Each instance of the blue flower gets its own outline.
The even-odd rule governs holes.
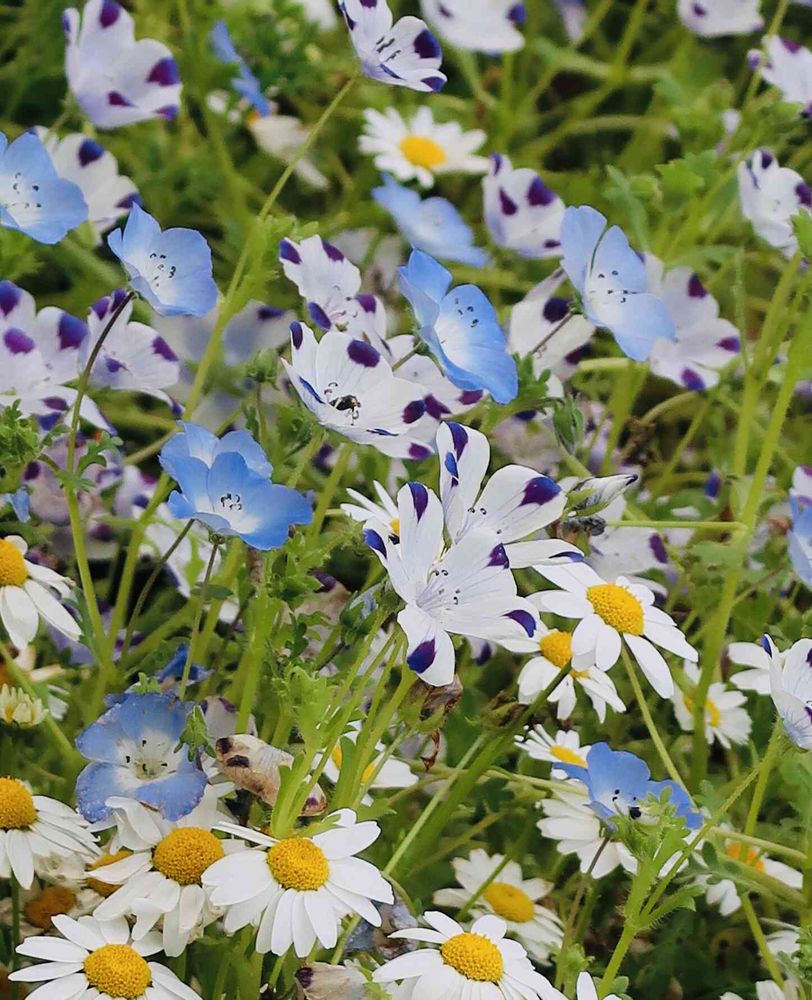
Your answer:
[[[163,691],[169,691],[175,688],[182,678],[184,671],[189,648],[188,643],[181,643],[173,657],[169,661],[166,666],[156,673],[155,677]],[[211,676],[213,671],[205,668],[200,664],[191,662],[187,684],[190,685],[199,683]]]
[[[210,36],[212,47],[217,58],[222,62],[229,65],[236,65],[239,74],[230,81],[237,93],[248,101],[256,110],[263,117],[271,113],[272,109],[270,103],[265,96],[259,81],[251,71],[247,63],[238,53],[229,34],[228,28],[224,21],[220,20],[213,25]]]
[[[617,226],[607,228],[607,220],[602,214],[587,206],[566,208],[561,227],[562,265],[581,298],[586,318],[596,326],[610,330],[621,349],[629,357],[640,362],[648,358],[656,339],[676,340],[675,324],[664,302],[655,295],[648,292],[645,264],[639,255],[631,249],[627,237]]]
[[[165,693],[129,693],[76,738],[76,746],[90,762],[80,774],[76,783],[77,807],[89,822],[105,820],[111,813],[106,801],[113,796],[131,798],[158,809],[165,818],[174,821],[189,813],[202,798],[207,780],[198,760],[189,760],[186,744],[178,744],[191,706]]]
[[[10,505],[15,516],[20,522],[25,523],[29,521],[30,517],[30,499],[28,491],[25,488],[21,487],[12,492],[0,493],[0,508],[7,504]]]
[[[800,503],[797,497],[791,497],[790,504],[793,520],[793,525],[788,534],[788,552],[794,571],[806,586],[812,588],[812,504],[806,505]]]
[[[401,185],[385,174],[383,186],[375,188],[372,193],[374,199],[391,214],[403,238],[414,247],[441,259],[480,267],[487,263],[488,255],[485,250],[473,245],[473,234],[456,209],[448,200],[434,195],[422,201],[417,192]]]
[[[351,40],[366,75],[372,79],[394,86],[401,86],[421,92],[440,91],[448,79],[440,70],[442,55],[439,44],[423,20],[413,16],[405,16],[393,24],[393,16],[386,0],[341,0],[339,5],[349,31]]]
[[[72,182],[59,177],[50,155],[39,138],[28,131],[9,144],[5,135],[0,132],[0,225],[22,232],[37,241],[46,244],[54,244],[62,240],[68,231],[75,228],[88,218],[88,208],[80,188]]]
[[[165,445],[159,457],[162,468],[179,483],[180,491],[173,491],[168,500],[169,509],[175,517],[199,519],[216,533],[227,536],[237,536],[256,549],[266,550],[280,546],[286,541],[291,524],[308,524],[312,519],[312,510],[304,497],[295,490],[270,482],[272,467],[259,444],[245,431],[233,431],[220,439],[199,425],[183,423],[183,431]]]
[[[116,229],[108,237],[108,245],[124,266],[130,278],[131,287],[146,299],[157,312],[165,316],[186,315],[203,316],[216,305],[218,292],[212,276],[211,252],[203,236],[197,231],[184,228],[173,228],[162,231],[157,221],[137,204],[134,203],[123,231]]]
[[[411,253],[407,266],[399,268],[401,291],[409,301],[420,326],[419,336],[425,341],[445,374],[453,384],[465,390],[486,389],[498,403],[506,403],[515,398],[518,390],[518,379],[515,361],[509,352],[493,306],[481,290],[473,285],[461,285],[449,291],[452,278],[450,273],[434,259],[421,251],[416,250]]]
[[[651,796],[658,798],[665,787],[671,791],[670,801],[675,807],[677,815],[685,819],[687,826],[692,829],[698,828],[702,822],[700,814],[695,811],[687,792],[673,781],[652,782],[649,769],[645,762],[635,755],[625,751],[614,751],[603,741],[592,746],[587,755],[587,766],[563,764],[556,765],[570,777],[580,780],[586,787],[592,810],[611,827],[616,817],[627,816],[634,820],[640,818],[644,801]]]

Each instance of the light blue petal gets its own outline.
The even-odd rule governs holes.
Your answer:
[[[125,744],[125,735],[120,722],[118,705],[105,713],[75,738],[75,746],[88,760],[124,764],[127,751]]]
[[[244,430],[236,430],[228,433],[216,444],[213,453],[213,459],[222,453],[233,452],[238,453],[244,460],[248,468],[260,475],[267,478],[271,476],[273,468],[263,449],[250,433]]]
[[[252,532],[242,534],[243,540],[252,547],[265,551],[282,545],[287,541],[291,524],[311,524],[313,515],[311,506],[303,495],[292,489],[281,485],[265,483],[262,488],[257,487],[246,494],[246,503],[251,506],[264,502],[267,513],[260,528]]]
[[[625,234],[618,226],[612,226],[603,236],[598,244],[592,263],[592,272],[611,275],[619,288],[632,292],[645,292],[647,288],[646,270],[643,260],[630,246]]]
[[[118,711],[118,718],[123,734],[138,743],[143,739],[159,736],[169,741],[177,741],[185,725],[189,706],[170,695],[155,693],[137,694],[133,693],[125,696],[124,700],[113,708],[111,712]]]
[[[621,349],[627,356],[637,361],[645,360],[649,357],[654,341],[658,339],[663,339],[672,341],[676,339],[676,329],[670,313],[663,301],[651,293],[628,295],[623,306],[614,310],[611,325],[607,324]]]
[[[193,769],[190,768],[164,779],[144,784],[139,787],[137,794],[132,796],[142,802],[158,809],[162,816],[171,821],[177,821],[190,812],[201,801],[207,782],[206,774],[197,766]]]
[[[562,265],[568,277],[579,293],[583,293],[587,273],[600,238],[606,227],[606,218],[599,212],[588,206],[569,206],[564,213],[561,229]]]
[[[96,822],[107,819],[111,813],[106,804],[107,799],[114,796],[133,797],[134,783],[132,772],[127,768],[109,764],[95,762],[86,766],[76,779],[75,794],[77,807],[87,821]]]

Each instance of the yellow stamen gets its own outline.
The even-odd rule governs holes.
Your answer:
[[[442,945],[440,950],[444,962],[451,966],[467,979],[479,982],[497,982],[501,979],[504,969],[504,964],[500,951],[490,939],[484,936],[470,932],[465,932],[452,937]]]
[[[588,588],[586,595],[594,610],[605,623],[619,632],[642,636],[644,628],[644,616],[642,603],[624,587],[614,584],[600,584]]]
[[[551,755],[561,762],[587,768],[587,762],[585,758],[566,746],[555,744],[550,747]]]
[[[496,914],[508,921],[519,923],[529,922],[533,918],[535,910],[535,904],[523,890],[515,886],[501,882],[494,882],[483,892],[483,897]]]
[[[727,844],[725,849],[727,856],[734,860],[751,867],[760,872],[764,872],[765,865],[763,860],[755,849],[748,847],[746,854],[743,858],[743,845],[737,842]]]
[[[400,528],[401,526],[399,518],[393,518],[390,523],[390,526],[392,534],[398,537],[400,536]]]
[[[37,812],[31,794],[22,782],[14,778],[8,777],[0,777],[0,830],[19,829],[31,826],[37,818]]]
[[[444,164],[448,158],[442,147],[428,137],[414,135],[405,137],[401,142],[399,148],[403,155],[412,165],[432,170]]]
[[[329,876],[329,864],[322,850],[309,838],[291,837],[280,841],[267,851],[267,864],[277,882],[283,887],[303,891],[316,890],[326,883]]]
[[[105,867],[130,856],[132,852],[126,849],[122,849],[113,853],[104,854],[97,859],[89,866],[89,870],[96,870]],[[106,898],[116,891],[121,886],[111,883],[107,883],[95,878],[89,877],[86,881],[87,886],[92,889],[100,895]]]
[[[340,770],[343,763],[343,752],[340,745],[336,745],[331,752],[331,758],[336,767]],[[361,776],[361,783],[364,784],[371,778],[377,767],[377,762],[373,760],[364,770]]]
[[[571,643],[572,635],[569,631],[552,630],[539,639],[539,648],[542,655],[561,670],[570,663],[572,655]]]
[[[158,843],[153,852],[153,866],[168,878],[182,885],[200,884],[202,874],[216,861],[225,856],[221,841],[210,831],[194,827],[186,827],[174,830]]]
[[[710,699],[708,699],[705,706],[706,710],[707,720],[710,726],[716,728],[720,725],[722,716],[718,706]],[[693,714],[694,708],[694,700],[689,694],[683,694],[683,699],[685,706],[689,713]]]
[[[52,918],[57,915],[68,914],[76,902],[76,896],[71,890],[64,887],[50,886],[44,889],[36,896],[32,898],[25,904],[24,913],[26,918],[29,923],[43,930],[50,930],[52,926]]]
[[[131,946],[119,944],[108,944],[91,952],[83,963],[84,973],[91,985],[107,996],[127,1000],[136,1000],[141,997],[152,982],[152,974],[146,961]]]
[[[22,586],[28,577],[28,573],[23,556],[13,544],[4,539],[0,539],[0,587],[7,586]]]

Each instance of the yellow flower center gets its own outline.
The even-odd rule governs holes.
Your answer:
[[[146,960],[128,945],[116,944],[108,944],[91,952],[85,960],[83,966],[85,975],[91,985],[109,997],[136,1000],[141,997],[152,982],[152,975]]]
[[[721,722],[721,713],[717,705],[710,698],[706,702],[706,711],[708,722],[712,727],[717,728]],[[693,714],[694,708],[694,700],[689,694],[683,694],[683,699],[685,706],[689,713]]]
[[[400,532],[401,524],[399,518],[393,518],[390,523],[390,526],[392,534],[398,537],[400,536]]]
[[[484,898],[496,914],[508,921],[519,923],[529,922],[533,918],[535,910],[535,904],[523,890],[515,886],[501,882],[493,882],[483,893]]]
[[[0,587],[7,586],[21,586],[28,577],[28,573],[23,556],[13,544],[4,539],[0,539]]]
[[[588,763],[585,758],[565,745],[553,744],[550,748],[551,755],[558,760],[564,763],[586,768]]]
[[[469,980],[496,983],[501,979],[504,969],[503,959],[499,950],[493,942],[485,936],[469,932],[464,932],[451,938],[442,945],[440,950],[444,962],[452,967]]]
[[[298,837],[291,837],[280,841],[267,851],[267,863],[275,879],[282,887],[302,891],[316,890],[325,884],[329,876],[329,864],[322,850],[310,839]]]
[[[114,853],[105,854],[98,858],[89,866],[90,870],[96,870],[105,867],[130,856],[132,852],[126,849],[122,849]],[[87,878],[86,882],[87,886],[105,898],[109,896],[119,888],[119,885],[104,882],[94,878]]]
[[[37,818],[37,812],[31,794],[22,782],[14,778],[8,777],[0,777],[0,830],[19,829],[31,826]]]
[[[755,849],[749,847],[743,857],[743,844],[736,842],[727,845],[725,849],[727,856],[734,860],[751,867],[760,872],[765,870],[764,862]]]
[[[343,763],[343,752],[340,745],[336,745],[331,752],[331,758],[336,767],[340,770]],[[361,778],[361,785],[370,780],[375,771],[378,763],[374,761],[364,769]]]
[[[644,627],[643,607],[639,600],[624,587],[614,584],[600,584],[588,588],[586,595],[599,617],[608,625],[620,632],[642,636]]]
[[[440,166],[446,162],[447,158],[444,149],[431,139],[423,136],[412,135],[403,139],[400,144],[400,150],[404,156],[412,165],[426,168],[430,170]]]
[[[566,631],[552,630],[539,639],[539,647],[541,654],[558,668],[562,669],[570,662],[572,654],[571,644],[572,634]]]
[[[75,894],[67,888],[56,886],[51,886],[46,888],[38,895],[30,899],[24,907],[24,914],[29,923],[43,930],[50,930],[52,926],[52,918],[57,915],[66,914],[71,910],[76,900]]]
[[[181,885],[200,884],[202,874],[216,861],[224,856],[224,851],[220,840],[210,831],[194,827],[187,827],[174,830],[159,842],[153,852],[153,866],[165,876]]]

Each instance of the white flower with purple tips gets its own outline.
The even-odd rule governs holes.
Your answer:
[[[416,426],[426,409],[421,392],[413,383],[394,375],[389,364],[377,349],[368,342],[331,329],[318,342],[309,326],[294,322],[291,326],[292,362],[282,361],[290,380],[303,402],[323,426],[336,431],[355,443],[372,445],[384,454],[400,458],[422,459],[431,454],[432,448],[416,432]]]
[[[49,153],[39,138],[33,132],[26,132],[10,143],[4,134],[0,132],[0,225],[19,231],[43,244],[54,244],[63,239],[67,232],[83,223],[88,215],[88,208],[80,188],[74,182],[61,178]]]
[[[440,259],[480,267],[488,263],[488,253],[482,248],[475,246],[473,232],[450,201],[437,195],[422,200],[417,192],[398,183],[385,174],[382,185],[372,190],[373,199],[391,214],[397,227],[405,241],[415,248]]]
[[[361,293],[361,275],[359,269],[337,247],[316,235],[297,242],[286,238],[280,242],[280,259],[284,273],[294,283],[305,300],[311,319],[322,330],[332,329],[369,340],[380,348],[386,333],[386,318],[383,304],[376,296]]]
[[[401,86],[421,92],[440,91],[448,78],[440,71],[442,56],[439,44],[423,21],[413,16],[405,16],[393,24],[393,16],[386,0],[341,0],[340,7],[364,73],[372,79],[395,86]]]
[[[514,169],[506,156],[492,153],[490,173],[483,179],[484,211],[490,234],[497,245],[513,250],[521,256],[528,258],[544,258],[561,256],[560,231],[565,207],[561,199],[545,185],[539,175],[529,168]]]
[[[420,328],[419,336],[427,345],[448,379],[460,388],[468,390],[486,389],[498,403],[506,403],[515,398],[518,390],[518,378],[515,360],[508,352],[506,341],[493,306],[483,292],[476,285],[466,284],[451,288],[452,276],[442,265],[425,253],[415,249],[411,254],[407,265],[399,269],[400,289],[411,305]]]
[[[787,102],[801,104],[801,114],[805,117],[812,117],[812,51],[794,40],[778,36],[771,36],[762,40],[766,51],[753,50],[748,55],[748,60],[752,68],[758,70],[765,81],[779,89]]]
[[[710,294],[690,268],[681,267],[665,272],[661,261],[652,255],[646,255],[646,268],[649,287],[654,294],[659,295],[674,319],[676,334],[675,341],[658,340],[654,343],[649,360],[652,372],[694,391],[700,391],[718,384],[720,371],[739,355],[740,347],[740,333],[731,322],[718,316],[719,307],[715,298]]]
[[[76,390],[67,385],[79,376],[81,348],[88,335],[87,327],[81,320],[55,307],[46,307],[37,312],[33,296],[8,281],[0,281],[0,408],[9,406],[18,399],[22,413],[38,417],[45,426],[52,426],[70,408],[76,397]],[[108,426],[94,402],[86,396],[82,399],[81,416],[98,427]]]
[[[790,168],[780,166],[773,154],[765,150],[757,150],[748,162],[741,162],[738,167],[739,196],[742,213],[752,224],[757,233],[768,243],[790,257],[798,250],[798,244],[792,224],[792,217],[802,212],[812,213],[812,191],[799,174]]]
[[[799,466],[794,470],[792,487],[790,490],[789,499],[792,518],[792,526],[787,535],[788,552],[793,569],[798,576],[808,587],[812,588],[812,469],[806,466]]]
[[[91,372],[91,384],[107,388],[147,393],[172,405],[172,400],[164,390],[178,382],[181,364],[162,336],[146,324],[131,321],[132,302],[127,302],[118,314],[104,341]],[[88,315],[89,336],[82,343],[82,368],[86,363],[89,356],[116,310],[120,308],[126,292],[118,290],[94,304]]]
[[[184,228],[173,228],[162,231],[157,221],[135,203],[123,230],[116,230],[108,236],[108,245],[125,267],[133,290],[143,296],[156,311],[165,316],[182,315],[203,316],[213,308],[217,300],[218,291],[212,276],[211,252],[205,239],[198,231]]]
[[[764,22],[760,14],[761,0],[679,0],[678,7],[679,17],[683,24],[697,35],[710,38],[746,34],[759,30]]]
[[[368,523],[363,535],[388,571],[391,584],[407,606],[398,614],[398,621],[407,636],[407,664],[427,684],[441,686],[452,682],[455,669],[455,656],[451,634],[501,642],[532,637],[538,629],[538,613],[532,604],[518,595],[505,550],[494,531],[476,526],[444,551],[443,508],[436,494],[420,483],[410,482],[399,491],[397,499],[399,534],[397,542],[392,539],[390,525],[377,522]]]
[[[68,135],[60,140],[43,129],[38,129],[41,138],[52,157],[54,166],[60,177],[77,185],[82,192],[88,208],[88,219],[98,236],[110,229],[117,219],[129,212],[134,202],[139,200],[137,188],[131,179],[118,173],[118,164],[115,156],[93,139],[78,133]]]
[[[422,13],[437,29],[444,40],[460,49],[494,54],[518,51],[524,44],[524,37],[519,30],[526,17],[524,4],[516,0],[421,0]]]
[[[133,18],[114,0],[88,0],[81,14],[76,8],[68,8],[63,15],[63,27],[66,37],[66,73],[69,85],[84,112],[92,123],[102,128],[115,128],[155,118],[174,119],[179,109],[181,85],[176,62],[165,45],[153,39],[135,40]]]
[[[673,319],[661,299],[648,291],[645,267],[642,259],[630,246],[627,238],[618,226],[607,227],[607,220],[601,213],[588,206],[566,208],[561,230],[563,256],[562,265],[581,298],[586,318],[596,326],[608,329],[626,355],[636,361],[647,360],[657,338],[675,340],[675,329]]]
[[[777,711],[781,718],[788,736],[801,749],[812,750],[812,639],[805,638],[797,642],[782,656],[769,636],[764,634],[761,642],[770,660],[770,692]]]

